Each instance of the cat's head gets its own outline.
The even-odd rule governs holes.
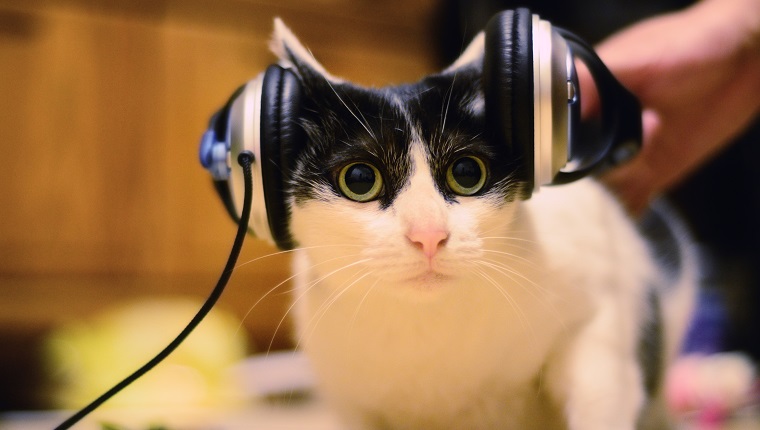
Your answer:
[[[486,131],[481,77],[483,38],[479,36],[453,65],[439,74],[428,76],[417,83],[376,89],[357,86],[330,75],[278,20],[272,47],[284,65],[293,69],[300,79],[304,92],[302,123],[309,141],[298,157],[287,190],[292,218],[291,231],[298,246],[306,249],[325,269],[353,263],[369,276],[401,281],[407,280],[412,285],[431,285],[455,278],[468,269],[468,264],[481,256],[485,241],[504,234],[514,215],[524,184],[514,179],[518,160],[510,160],[506,147],[494,143]]]

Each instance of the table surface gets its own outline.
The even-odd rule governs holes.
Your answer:
[[[166,426],[170,429],[193,430],[217,429],[222,430],[264,429],[289,430],[339,430],[340,426],[334,416],[319,402],[311,401],[300,401],[288,406],[281,404],[259,404],[246,410],[219,412],[221,411],[178,411],[168,420],[176,423]],[[67,417],[67,413],[57,412],[25,412],[7,414],[0,418],[0,430],[48,430],[54,427]],[[112,410],[102,412],[92,417],[88,417],[77,429],[85,430],[92,429],[101,429],[100,422],[116,423],[130,429],[141,429],[129,423],[139,418],[132,412],[121,412]],[[747,414],[717,427],[709,427],[710,430],[760,430],[760,419],[754,414]],[[705,430],[705,427],[685,424],[678,430]],[[147,420],[145,425],[158,422]]]
[[[186,408],[144,408],[124,410],[114,409],[98,410],[77,426],[78,430],[101,430],[101,423],[113,423],[118,428],[141,430],[157,425],[173,430],[241,430],[245,429],[308,430],[341,430],[338,420],[320,400],[308,394],[313,391],[313,379],[306,360],[301,354],[290,352],[280,352],[250,358],[240,365],[238,379],[244,385],[248,401],[224,410],[218,408],[208,409],[196,407]],[[70,412],[50,411],[46,412],[19,412],[0,415],[0,430],[47,430],[53,428],[69,416]],[[760,430],[760,408],[756,405],[740,410],[732,420],[716,427],[706,427],[685,423],[677,430]],[[303,394],[293,396],[293,392]]]

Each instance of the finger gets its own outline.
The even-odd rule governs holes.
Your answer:
[[[645,109],[642,113],[642,142],[643,146],[650,146],[657,140],[660,133],[662,122],[660,114],[652,109]]]
[[[585,119],[592,118],[598,114],[600,109],[600,104],[598,92],[592,76],[587,66],[581,61],[576,58],[575,65],[579,83],[581,119]]]
[[[637,216],[641,214],[653,198],[664,191],[663,187],[655,173],[657,169],[652,164],[652,146],[656,147],[656,141],[660,139],[661,121],[660,115],[656,111],[649,109],[642,112],[643,149],[632,160],[608,172],[602,176],[602,182],[618,197],[621,202],[632,215]]]

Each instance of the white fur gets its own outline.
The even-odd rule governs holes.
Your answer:
[[[572,429],[633,429],[644,400],[639,367],[635,357],[639,329],[647,315],[642,311],[645,289],[657,277],[643,242],[611,198],[592,180],[542,191],[525,203],[516,202],[500,209],[483,199],[470,198],[457,205],[447,204],[435,190],[417,156],[415,175],[389,211],[342,199],[331,202],[313,201],[293,211],[293,232],[306,249],[296,252],[298,341],[314,364],[320,384],[352,428],[534,428],[535,417],[520,414],[556,403]],[[427,261],[405,238],[405,231],[421,221],[443,226],[451,233],[445,248],[436,256],[438,272],[448,278],[425,277]],[[541,422],[535,428],[552,428]]]

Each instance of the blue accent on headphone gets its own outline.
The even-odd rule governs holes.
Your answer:
[[[218,138],[215,125],[216,125],[218,113],[211,118],[209,128],[203,135],[201,139],[199,154],[200,161],[204,168],[210,172],[214,180],[225,180],[229,179],[231,169],[228,164],[227,160],[229,149],[229,144],[225,135],[220,139]]]

